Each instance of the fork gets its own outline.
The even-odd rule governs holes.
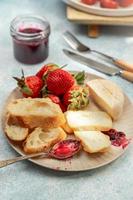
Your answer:
[[[73,34],[68,31],[66,31],[63,35],[63,36],[65,40],[71,47],[72,48],[75,50],[79,51],[80,52],[93,52],[100,55],[105,58],[107,59],[117,66],[123,69],[128,71],[133,72],[133,65],[131,64],[129,64],[124,61],[111,56],[96,50],[91,49],[90,47],[85,45],[78,40]]]

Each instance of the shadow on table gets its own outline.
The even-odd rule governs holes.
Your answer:
[[[133,27],[129,26],[104,26],[103,25],[102,30],[104,33],[104,34],[114,36],[120,36],[129,37],[133,37]]]
[[[124,37],[133,37],[133,27],[129,26],[101,26],[101,37],[103,33],[106,36],[114,36],[119,37],[117,36]],[[77,35],[81,35],[87,37],[88,27],[85,25],[73,24],[74,32],[77,33],[79,34]],[[97,39],[100,38],[99,36]]]

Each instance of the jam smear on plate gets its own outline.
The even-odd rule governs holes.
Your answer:
[[[125,133],[118,131],[114,129],[110,129],[109,131],[103,131],[103,133],[109,136],[111,141],[112,145],[119,147],[121,146],[123,149],[128,146],[129,142],[130,144],[130,139],[127,139],[126,135],[125,134]]]

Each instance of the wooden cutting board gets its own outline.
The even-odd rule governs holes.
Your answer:
[[[133,26],[133,16],[121,17],[109,17],[95,15],[86,13],[82,11],[77,10],[71,7],[67,6],[67,19],[72,22],[76,22],[74,23],[89,25],[88,34],[91,37],[97,37],[99,34],[99,25],[113,25],[118,26],[116,25],[125,26]]]

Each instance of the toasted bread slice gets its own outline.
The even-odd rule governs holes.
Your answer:
[[[89,153],[105,152],[111,144],[109,137],[109,136],[106,135],[99,131],[75,131],[74,133],[76,137],[80,140],[81,140],[82,145],[84,150]]]
[[[39,128],[35,128],[35,130],[30,134],[29,135],[24,143],[24,151],[27,153],[34,153],[41,152],[45,151],[44,152],[48,149],[53,145],[61,140],[64,140],[66,138],[66,134],[63,130],[62,128],[54,128],[47,131],[42,129],[43,128],[37,127]]]
[[[93,80],[92,80],[87,83],[90,89],[90,95],[95,102],[105,111],[115,120],[117,120],[121,115],[123,110],[124,102],[124,96],[122,91],[121,88],[114,83],[109,80],[97,79]]]
[[[72,130],[93,130],[106,131],[112,128],[112,120],[110,116],[106,113],[101,111],[67,111],[66,113],[66,117],[68,125],[69,125]]]
[[[12,140],[17,142],[18,141],[19,142],[25,140],[28,135],[29,130],[27,129],[29,128],[25,128],[20,126],[14,125],[10,125],[6,124],[5,129],[5,133],[7,134],[8,138]]]
[[[11,116],[19,121],[29,128],[33,128],[40,127],[47,129],[55,128],[60,126],[65,123],[65,118],[63,113],[58,105],[54,103],[48,98],[34,98],[36,99],[28,98],[24,98],[22,99],[18,99],[11,102],[8,106],[7,111],[9,114]]]

